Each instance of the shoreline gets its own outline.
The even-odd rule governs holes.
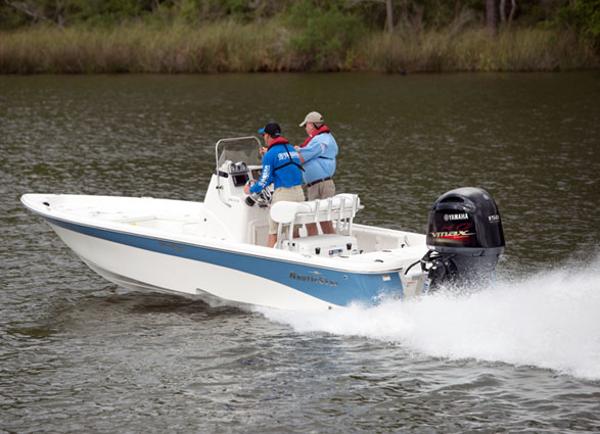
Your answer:
[[[242,24],[228,21],[214,23],[198,28],[187,26],[171,26],[155,28],[139,24],[106,28],[63,28],[39,26],[21,30],[0,32],[0,74],[101,74],[125,73],[174,74],[282,72],[367,72],[401,74],[481,72],[551,72],[594,70],[600,67],[599,53],[568,31],[524,28],[506,28],[493,37],[482,26],[458,30],[450,28],[425,30],[419,32],[399,30],[393,34],[381,32],[369,32],[351,41],[334,41],[330,44],[303,46],[299,33],[273,22]]]

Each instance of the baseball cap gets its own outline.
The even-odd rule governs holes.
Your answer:
[[[281,129],[279,125],[279,124],[272,122],[274,123],[268,123],[262,128],[258,129],[258,134],[262,135],[266,133],[273,137],[277,137],[277,136],[281,135]]]
[[[313,111],[309,113],[308,113],[302,123],[299,124],[300,127],[304,127],[307,123],[324,123],[324,118],[319,112]]]

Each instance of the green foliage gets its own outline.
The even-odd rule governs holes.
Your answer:
[[[18,1],[6,0],[0,4],[0,28],[14,27],[15,22],[21,25],[43,23],[54,23],[60,26],[84,22],[88,24],[114,24],[143,15],[145,13],[152,11],[154,6],[160,2],[149,0],[22,0]]]
[[[55,23],[62,26],[65,22],[66,17],[72,13],[72,9],[71,0],[63,2],[55,0],[24,0],[20,1],[6,0],[0,3],[0,28],[13,28],[31,23]]]
[[[457,13],[457,5],[452,2],[441,0],[424,0],[421,2],[423,10],[423,18],[424,22],[431,26],[436,27],[447,25],[452,21]]]
[[[249,22],[264,17],[271,17],[285,9],[287,3],[293,0],[195,0],[173,0],[172,8],[181,21],[192,24],[197,24],[203,22],[232,18],[244,22]]]
[[[109,25],[122,22],[139,16],[151,9],[150,5],[150,1],[130,0],[69,0],[77,6],[79,12],[74,16],[77,20],[85,22],[92,25]]]
[[[342,9],[343,1],[333,1],[324,3],[313,0],[297,1],[288,12],[287,22],[297,31],[290,41],[293,50],[304,58],[305,66],[310,69],[329,70],[337,70],[342,68],[352,49],[364,34],[366,29],[360,17],[356,16],[351,11]]]
[[[12,30],[23,26],[28,23],[28,18],[22,13],[13,8],[7,6],[0,3],[0,29]]]
[[[560,23],[574,29],[579,35],[588,40],[598,49],[600,49],[600,0],[574,0],[562,8],[559,12],[558,19]]]
[[[356,25],[373,30],[383,30],[386,19],[386,6],[384,1],[370,0],[0,0],[0,29],[12,29],[31,24],[54,23],[60,26],[77,24],[90,25],[117,25],[125,21],[138,20],[161,22],[166,21],[193,24],[197,24],[229,19],[247,23],[280,16],[295,22],[297,27],[314,26],[314,17],[321,16],[325,25]],[[595,39],[598,33],[598,0],[518,0],[515,19],[524,25],[533,26],[539,23],[558,23],[575,29],[590,38]],[[393,15],[396,25],[409,23],[416,28],[441,28],[450,24],[467,9],[473,15],[481,17],[484,11],[484,0],[393,0]],[[333,43],[344,45],[344,39],[353,39],[353,33],[348,38],[334,37]],[[299,46],[310,45],[308,40],[299,42]]]

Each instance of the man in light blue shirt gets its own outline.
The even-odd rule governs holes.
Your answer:
[[[332,179],[336,169],[336,157],[338,153],[338,146],[329,128],[325,125],[323,116],[318,112],[314,111],[307,114],[300,126],[305,128],[308,136],[303,145],[297,147],[304,169],[304,180],[307,191],[307,200],[324,199],[335,196],[335,185]],[[322,233],[329,234],[335,233],[332,222],[321,222]],[[315,225],[308,225],[307,230],[309,235],[314,235],[318,233]]]

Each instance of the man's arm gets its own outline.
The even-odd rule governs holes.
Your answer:
[[[324,152],[323,144],[317,139],[313,139],[303,148],[298,151],[300,155],[303,162],[309,161],[323,154]]]
[[[272,171],[271,164],[266,160],[263,165],[262,170],[261,176],[258,181],[251,186],[250,191],[252,193],[258,193],[266,187],[272,183]]]

